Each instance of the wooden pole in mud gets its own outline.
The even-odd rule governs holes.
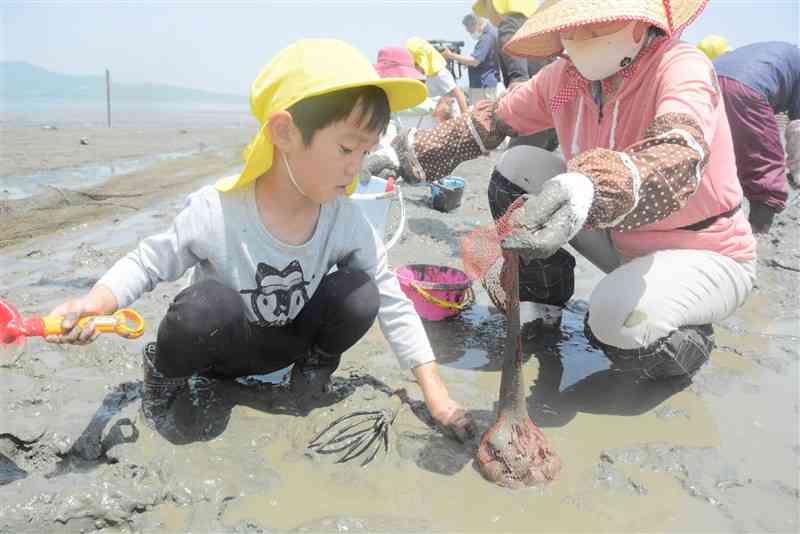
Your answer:
[[[108,128],[112,128],[111,113],[111,98],[110,75],[110,71],[106,68],[106,85],[107,107],[107,122]]]

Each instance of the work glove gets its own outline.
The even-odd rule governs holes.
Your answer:
[[[547,180],[538,195],[524,195],[524,203],[511,214],[509,220],[512,231],[501,243],[504,250],[517,252],[524,263],[534,259],[544,259],[550,257],[560,248],[571,240],[582,228],[587,218],[594,196],[594,184],[588,177],[579,173],[564,173]]]
[[[371,176],[376,176],[384,178],[391,176],[398,176],[400,166],[397,154],[391,146],[384,146],[372,152],[365,157],[362,167]]]

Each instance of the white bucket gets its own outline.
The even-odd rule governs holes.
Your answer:
[[[349,198],[361,208],[378,235],[384,237],[390,208],[392,200],[396,199],[400,202],[401,215],[398,227],[394,234],[385,245],[387,250],[391,249],[397,242],[404,231],[405,221],[405,208],[400,188],[396,184],[393,191],[386,192],[387,180],[373,176],[368,183],[360,183],[357,189]]]

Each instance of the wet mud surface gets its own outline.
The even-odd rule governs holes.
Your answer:
[[[165,307],[184,281],[162,285],[135,305],[148,322],[145,337],[131,342],[107,336],[86,347],[60,347],[32,339],[15,365],[0,370],[0,532],[601,532],[795,532],[798,528],[799,495],[798,393],[800,206],[795,202],[776,222],[770,235],[760,238],[758,287],[744,309],[715,328],[718,348],[693,381],[649,382],[611,371],[602,353],[590,347],[581,330],[588,297],[601,273],[579,259],[575,297],[570,303],[559,334],[530,341],[524,346],[527,411],[561,457],[562,473],[548,486],[509,491],[484,481],[473,464],[477,443],[460,444],[434,427],[410,374],[401,372],[376,326],[343,359],[330,394],[313,406],[298,406],[282,386],[284,373],[215,383],[199,418],[187,395],[173,405],[173,431],[158,433],[145,426],[138,411],[141,393],[141,349],[153,336]],[[85,292],[106,269],[142,237],[167,225],[182,203],[182,191],[166,189],[134,211],[94,212],[76,225],[0,247],[0,298],[10,299],[24,314],[49,311],[57,303]],[[480,434],[495,421],[506,322],[476,283],[476,303],[458,318],[425,324],[451,393],[474,415]],[[428,187],[404,186],[409,219],[405,235],[389,256],[393,266],[420,262],[460,267],[459,240],[477,225],[490,223],[486,191],[493,161],[485,158],[461,166],[455,173],[468,179],[461,208],[447,215],[430,209]],[[365,467],[306,450],[305,445],[334,419],[355,410],[380,410],[386,407],[398,412],[387,433],[388,449]]]

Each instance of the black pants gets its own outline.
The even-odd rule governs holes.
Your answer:
[[[576,263],[572,255],[562,248],[549,258],[541,260],[533,260],[526,264],[520,263],[519,276],[519,282],[520,300],[524,302],[533,302],[558,306],[564,306],[574,293],[574,271]],[[511,205],[520,196],[526,192],[508,180],[495,170],[492,174],[488,190],[489,205],[493,218],[496,220],[503,216]]]
[[[326,276],[313,296],[294,320],[284,327],[262,327],[248,321],[243,300],[238,292],[214,280],[206,280],[186,288],[175,297],[158,329],[155,368],[168,377],[186,376],[201,372],[230,377],[269,373],[284,368],[297,361],[304,359],[309,349],[315,347],[329,354],[341,354],[354,345],[370,328],[378,314],[379,298],[377,286],[370,276],[361,271],[343,269]]]

